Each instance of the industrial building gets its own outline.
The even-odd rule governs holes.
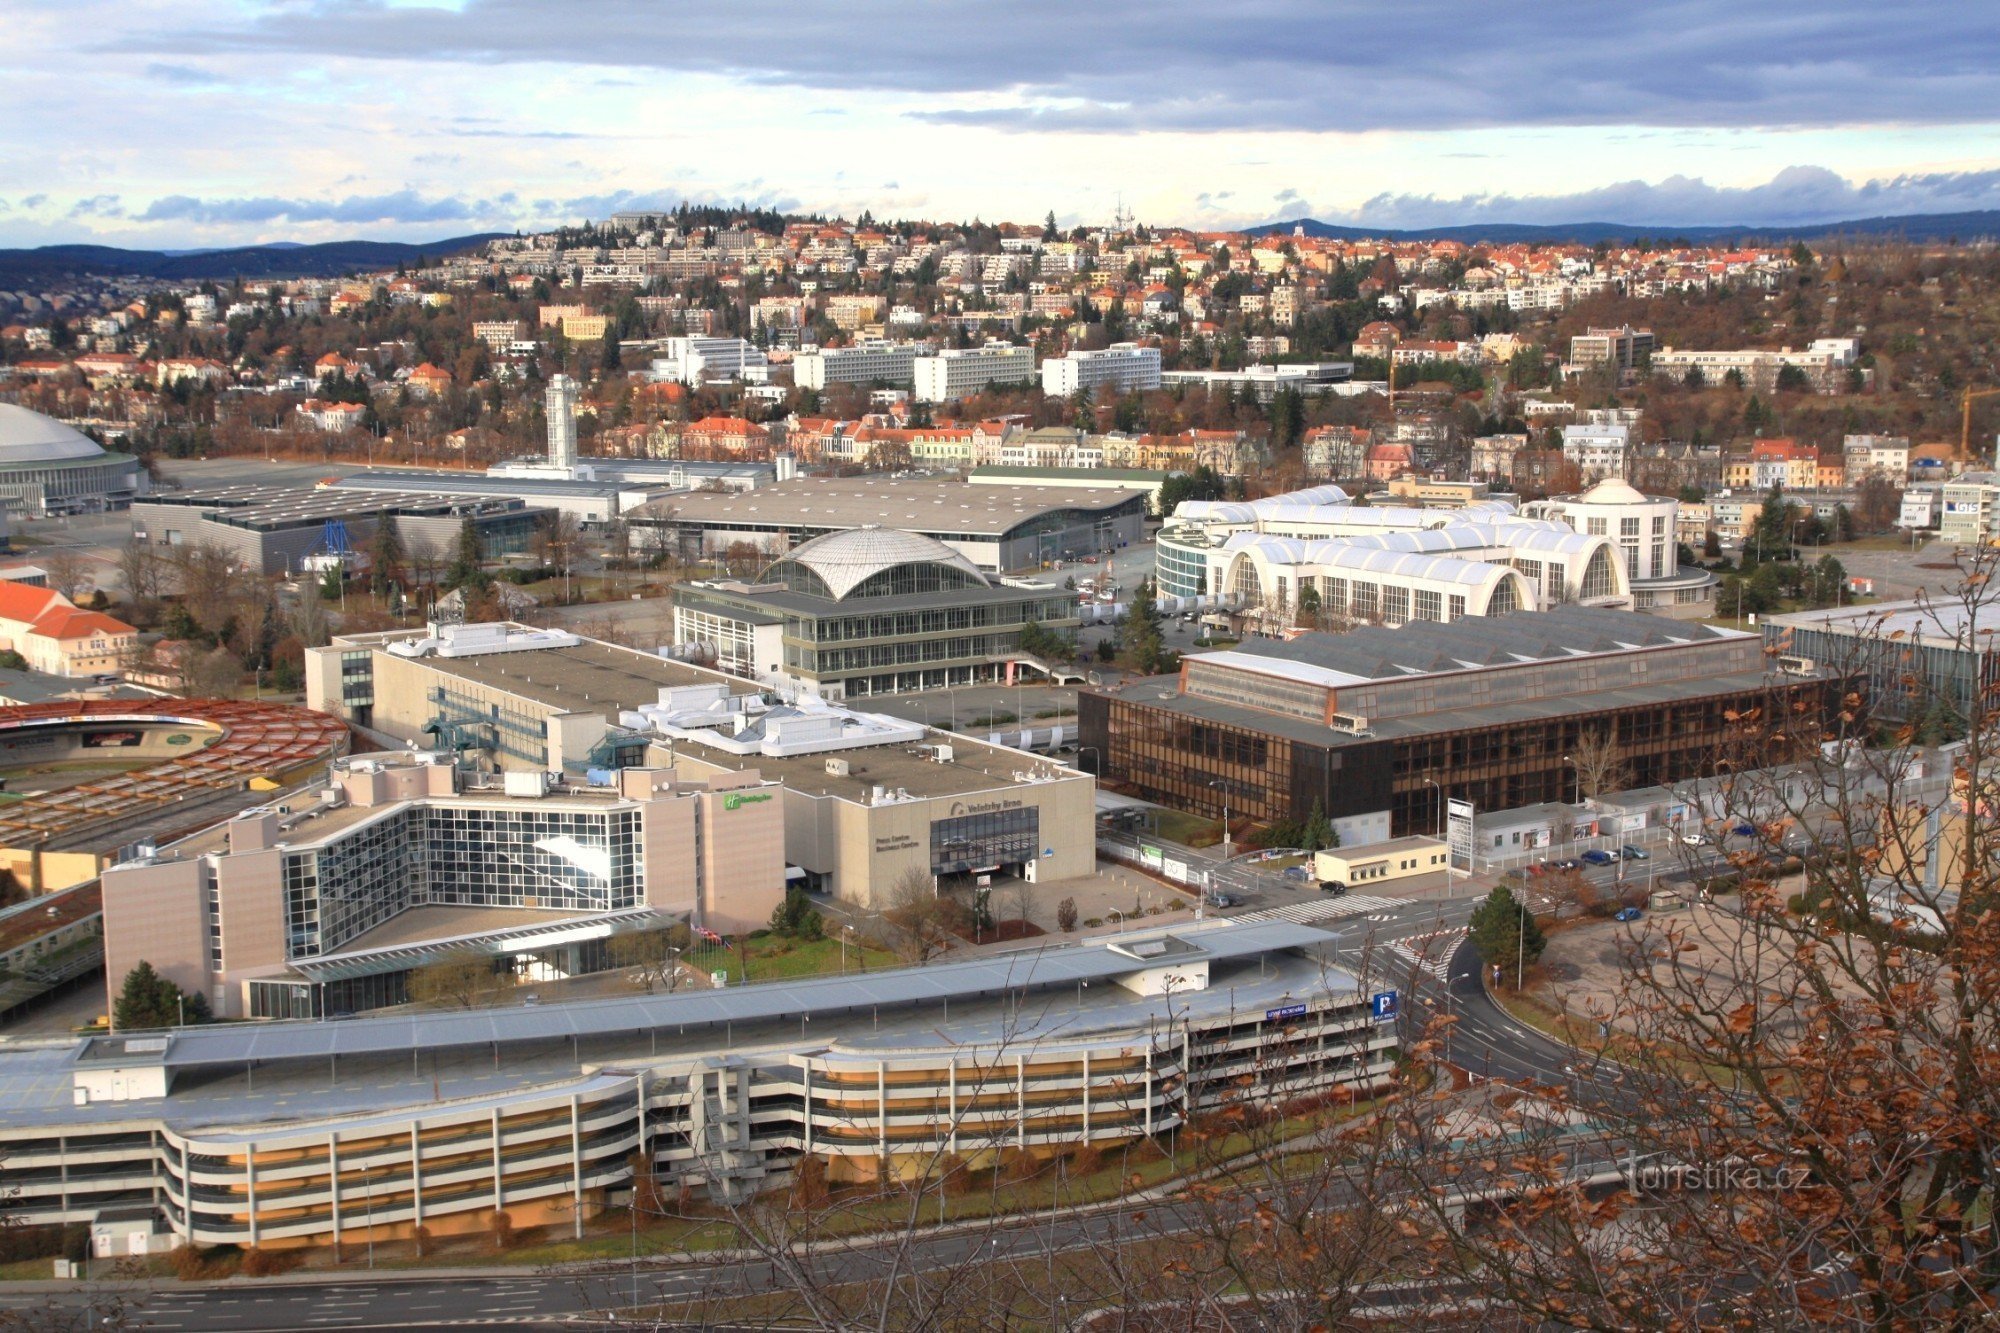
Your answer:
[[[114,1002],[127,973],[142,961],[226,1018],[322,1017],[404,1003],[411,970],[473,951],[526,980],[554,980],[606,968],[605,939],[682,920],[733,933],[763,925],[784,894],[783,831],[772,785],[752,768],[698,780],[666,770],[627,768],[596,783],[553,780],[542,774],[484,775],[459,769],[450,754],[395,752],[336,760],[329,781],[105,869],[102,882],[108,1003]]]
[[[785,1183],[808,1154],[837,1182],[917,1178],[1146,1141],[1168,1148],[1190,1118],[1235,1104],[1275,1109],[1308,1097],[1385,1085],[1397,1056],[1396,994],[1333,966],[1326,932],[1280,923],[1214,923],[895,971],[534,1007],[196,1028],[0,1048],[0,1184],[22,1224],[87,1224],[98,1255],[141,1254],[182,1244],[294,1247],[488,1231],[497,1212],[517,1228],[548,1226],[578,1237],[593,1214],[631,1199],[637,1162],[662,1190],[735,1200]]]
[[[36,518],[120,508],[150,490],[146,474],[134,455],[109,452],[84,434],[52,418],[14,404],[0,403],[0,510],[7,518]]]
[[[661,530],[664,545],[690,560],[714,557],[745,544],[774,557],[818,536],[871,526],[928,536],[957,550],[979,569],[991,573],[1038,569],[1049,561],[1099,553],[1143,538],[1147,498],[1138,491],[1108,485],[1098,489],[1028,486],[974,485],[948,478],[860,476],[800,478],[741,495],[695,493],[651,503],[629,516],[632,528]]]
[[[1079,692],[1080,753],[1108,785],[1181,810],[1262,821],[1299,820],[1323,810],[1347,847],[1437,829],[1446,798],[1470,800],[1480,809],[1508,809],[1572,796],[1579,778],[1576,752],[1586,737],[1609,745],[1637,787],[1704,777],[1720,764],[1781,761],[1791,755],[1745,751],[1739,719],[1760,708],[1799,719],[1794,736],[1809,739],[1814,721],[1831,716],[1848,679],[1815,669],[1773,674],[1758,635],[1602,609],[1565,606],[1473,622],[1359,628],[1340,635],[1313,633],[1185,657],[1180,674]]]
[[[775,561],[752,581],[712,580],[681,583],[674,588],[674,643],[713,647],[716,664],[729,672],[829,699],[1000,681],[1008,683],[1021,660],[1020,631],[1028,623],[1067,633],[1079,624],[1076,596],[1053,582],[995,579],[975,568],[964,554],[930,537],[871,526],[814,538]]]
[[[1887,721],[1907,721],[1929,713],[1948,734],[1965,731],[1969,719],[1991,715],[1994,686],[2000,682],[2000,656],[1993,647],[1993,635],[2000,626],[2000,609],[1982,596],[1969,605],[1963,600],[1943,596],[1937,600],[1888,602],[1764,616],[1761,628],[1767,648],[1784,670],[1833,670],[1867,677],[1871,714]]]
[[[500,560],[529,551],[538,526],[551,511],[515,498],[472,498],[459,493],[424,493],[421,474],[363,473],[335,487],[304,489],[249,483],[149,495],[131,504],[133,539],[160,547],[211,544],[227,550],[243,567],[265,574],[290,575],[308,567],[309,556],[352,556],[366,549],[382,520],[394,522],[404,551],[431,551],[447,557],[456,547],[468,519],[479,536],[482,559]],[[390,483],[372,487],[369,478]]]

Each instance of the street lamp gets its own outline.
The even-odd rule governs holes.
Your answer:
[[[1444,821],[1445,805],[1441,786],[1435,778],[1427,775],[1421,780],[1437,791],[1437,821],[1438,837],[1440,841],[1444,840],[1445,834],[1445,826]]]
[[[1221,779],[1210,779],[1206,785],[1211,788],[1221,789],[1223,793],[1222,801],[1223,811],[1222,854],[1224,861],[1229,860],[1232,854],[1231,823],[1230,817],[1229,790],[1227,783]]]
[[[1570,755],[1562,755],[1561,762],[1571,767],[1573,784],[1572,799],[1571,805],[1580,804],[1580,770]]]
[[[1119,933],[1122,935],[1125,916],[1121,909],[1107,909],[1106,915],[1117,918],[1119,929]]]
[[[1098,770],[1083,770],[1092,772],[1093,776],[1101,777],[1104,764],[1104,758],[1102,748],[1094,745],[1078,745],[1077,752],[1079,762],[1083,752],[1088,751],[1095,752],[1098,756]]]

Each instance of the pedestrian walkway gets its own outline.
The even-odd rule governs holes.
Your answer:
[[[1390,941],[1389,948],[1397,955],[1441,981],[1446,981],[1451,958],[1468,932],[1463,928],[1455,928]]]
[[[1383,898],[1365,895],[1343,895],[1276,908],[1265,909],[1231,917],[1232,921],[1245,923],[1281,921],[1299,924],[1371,913],[1389,913],[1407,906],[1408,900]]]

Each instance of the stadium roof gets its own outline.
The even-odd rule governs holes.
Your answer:
[[[48,416],[17,405],[0,403],[0,464],[47,463],[102,460],[107,452],[88,436]]]

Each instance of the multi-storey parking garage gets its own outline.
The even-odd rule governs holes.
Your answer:
[[[1274,1105],[1375,1086],[1388,1077],[1395,1053],[1394,998],[1325,962],[1328,934],[1291,923],[1212,924],[915,969],[536,1008],[175,1031],[0,1049],[0,1183],[22,1221],[91,1223],[104,1253],[193,1242],[293,1245],[485,1230],[501,1212],[514,1224],[573,1228],[632,1188],[635,1159],[662,1185],[735,1198],[782,1181],[809,1154],[836,1180],[907,1178],[1168,1135],[1204,1108],[1243,1098]]]

